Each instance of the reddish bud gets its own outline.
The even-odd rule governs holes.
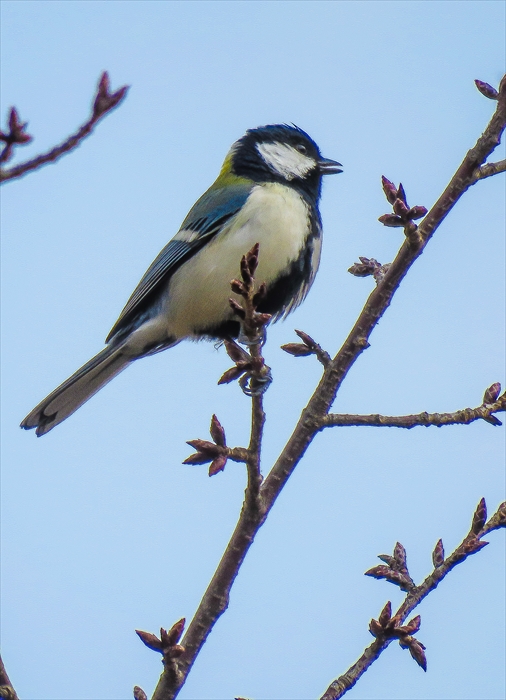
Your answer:
[[[253,320],[253,324],[256,328],[260,328],[268,324],[272,318],[272,314],[262,313],[255,313]]]
[[[255,272],[258,265],[259,243],[256,243],[253,247],[241,260],[241,275],[245,284],[248,286],[250,285]]]
[[[487,518],[487,510],[486,503],[484,498],[482,498],[479,503],[474,513],[472,523],[471,530],[475,535],[479,534],[486,522]]]
[[[149,648],[155,651],[162,653],[162,643],[160,639],[151,633],[139,630],[134,630],[144,644]]]
[[[397,189],[393,183],[386,178],[387,177],[382,176],[382,187],[385,195],[389,203],[392,205],[397,197]]]
[[[384,578],[392,572],[391,568],[387,566],[379,565],[374,567],[373,567],[365,572],[364,575],[373,577],[379,579]]]
[[[184,630],[186,621],[185,618],[182,618],[174,624],[170,629],[167,634],[167,640],[169,645],[172,646],[178,642],[179,642]]]
[[[480,93],[486,97],[490,99],[497,100],[499,95],[498,91],[489,84],[485,82],[478,80],[474,80],[475,84]]]
[[[415,617],[410,621],[407,625],[397,628],[397,630],[402,631],[402,634],[411,635],[419,631],[421,623],[421,616],[419,615]]]
[[[383,566],[379,565],[367,571],[364,575],[370,576],[379,579],[384,579],[393,584],[399,586],[400,589],[407,592],[414,588],[414,584],[409,576],[394,570],[387,566]]]
[[[405,549],[401,543],[397,542],[393,552],[393,556],[399,568],[406,569],[406,553]]]
[[[317,344],[315,340],[313,338],[303,331],[295,329],[295,332],[298,336],[303,342],[304,344],[310,348],[314,348]]]
[[[396,199],[393,206],[394,213],[403,219],[407,219],[407,216],[409,209],[405,203],[402,199]]]
[[[10,111],[8,122],[9,128],[11,132],[16,130],[18,129],[20,125],[19,118],[17,111],[15,107],[12,107]]]
[[[491,404],[496,402],[499,396],[501,389],[501,385],[498,381],[489,387],[485,392],[483,398],[483,404]]]
[[[392,612],[391,603],[389,600],[382,610],[379,617],[379,624],[384,628],[389,621],[390,621]]]
[[[476,539],[472,539],[464,544],[463,548],[464,554],[464,558],[475,553],[479,551],[490,543],[480,540]]]
[[[502,426],[502,422],[494,415],[490,414],[491,415],[483,416],[483,420],[484,420],[492,425],[497,427]]]
[[[147,700],[147,696],[143,689],[138,686],[134,686],[133,690],[133,694],[134,700]]]
[[[440,539],[437,543],[432,554],[432,559],[434,568],[439,568],[443,564],[444,560],[444,549],[442,539]]]
[[[119,104],[126,94],[128,90],[128,86],[125,86],[113,93],[109,92],[110,84],[108,73],[104,72],[100,79],[97,87],[97,91],[93,106],[93,118],[96,120]]]
[[[314,351],[306,345],[297,343],[290,343],[281,346],[282,350],[293,356],[298,357],[308,356],[314,354]]]
[[[370,622],[369,626],[369,630],[374,637],[379,637],[384,636],[385,631],[380,623],[374,619],[373,618]]]
[[[502,527],[506,526],[506,502],[503,502],[498,508],[496,512],[493,517],[497,522],[497,527]]]
[[[424,651],[425,650],[425,646],[415,638],[409,635],[404,635],[399,638],[399,645],[404,649],[408,649],[412,657],[425,672],[427,666],[426,659]]]
[[[397,563],[393,556],[389,556],[391,555],[381,554],[383,555],[378,555],[378,558],[383,561],[389,566],[393,568],[395,567]]]
[[[241,367],[237,366],[231,368],[224,373],[218,381],[218,385],[229,383],[237,379],[244,373],[245,369]]]
[[[246,291],[244,286],[243,283],[236,279],[234,279],[230,282],[231,290],[235,293],[240,295],[244,295],[245,291]]]
[[[425,653],[425,646],[420,642],[412,637],[412,640],[406,645],[409,650],[412,657],[425,672],[427,669],[427,663]]]
[[[267,291],[266,284],[262,283],[253,297],[253,306],[256,308],[265,297]]]
[[[223,427],[215,415],[213,413],[210,429],[210,433],[213,439],[216,444],[223,447],[226,446],[226,442],[225,433]]]
[[[208,454],[198,452],[191,455],[185,459],[182,463],[185,464],[196,465],[200,465],[208,463],[212,461],[213,457]]]
[[[413,206],[407,213],[407,218],[410,220],[416,220],[421,218],[425,216],[426,215],[428,210],[423,206]]]
[[[209,468],[209,476],[213,476],[219,472],[223,471],[228,459],[226,455],[221,455],[214,459]]]
[[[229,304],[232,309],[234,313],[242,319],[244,319],[246,315],[245,311],[241,305],[234,299],[230,298],[229,300]]]
[[[373,269],[368,265],[354,263],[349,269],[348,267],[348,272],[355,276],[362,277],[369,276],[373,274]]]
[[[373,258],[369,259],[365,257],[360,256],[359,259],[361,264],[355,263],[352,267],[347,270],[354,275],[363,277],[375,274],[375,272],[381,268],[381,264]]]
[[[14,145],[26,144],[32,140],[31,136],[25,133],[25,129],[28,124],[20,122],[17,110],[13,107],[10,111],[8,122],[9,128],[9,133],[0,132],[0,140],[6,144],[0,156],[0,162],[7,162],[12,156],[14,151],[13,149]]]
[[[201,452],[208,453],[211,455],[215,455],[220,454],[221,450],[219,448],[215,443],[208,441],[200,439],[194,439],[187,442],[190,446]]]
[[[226,351],[229,356],[233,361],[237,363],[241,361],[246,362],[250,361],[250,356],[235,342],[232,340],[225,340],[224,343]]]
[[[402,183],[400,183],[397,192],[397,198],[401,200],[406,204],[407,203],[406,196]]]
[[[403,227],[404,223],[400,217],[393,214],[386,214],[379,217],[377,220],[385,226],[390,227]]]

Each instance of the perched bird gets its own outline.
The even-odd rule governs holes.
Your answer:
[[[323,175],[342,172],[341,164],[322,157],[316,143],[299,127],[282,124],[265,126],[250,130],[231,147],[216,181],[193,206],[177,233],[153,262],[134,291],[106,339],[106,347],[64,382],[32,410],[20,425],[26,429],[36,428],[36,435],[42,436],[63,421],[133,361],[173,346],[184,339],[237,337],[241,327],[229,304],[231,279],[238,277],[241,257],[258,241],[260,249],[256,279],[266,283],[267,293],[258,308],[259,312],[272,314],[275,321],[300,305],[312,284],[319,264],[322,226],[318,206]]]

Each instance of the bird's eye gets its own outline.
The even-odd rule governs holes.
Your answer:
[[[301,143],[300,143],[296,145],[296,150],[302,154],[307,154],[307,149],[305,145]]]

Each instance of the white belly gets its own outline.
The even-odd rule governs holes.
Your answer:
[[[174,273],[169,282],[167,299],[162,313],[156,320],[157,325],[164,325],[169,336],[178,339],[194,335],[197,330],[218,325],[232,316],[228,300],[233,295],[230,289],[230,280],[240,277],[240,259],[256,242],[260,243],[259,262],[256,277],[259,286],[262,282],[272,283],[289,264],[298,258],[310,231],[309,208],[302,198],[292,189],[276,183],[268,183],[254,188],[242,210],[222,232],[209,242],[206,246]]]

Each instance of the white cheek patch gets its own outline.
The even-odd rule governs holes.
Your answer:
[[[272,142],[268,143],[259,143],[255,146],[267,165],[272,171],[288,180],[292,180],[296,177],[303,178],[316,166],[316,161],[312,158],[301,153],[291,146],[277,142]]]

